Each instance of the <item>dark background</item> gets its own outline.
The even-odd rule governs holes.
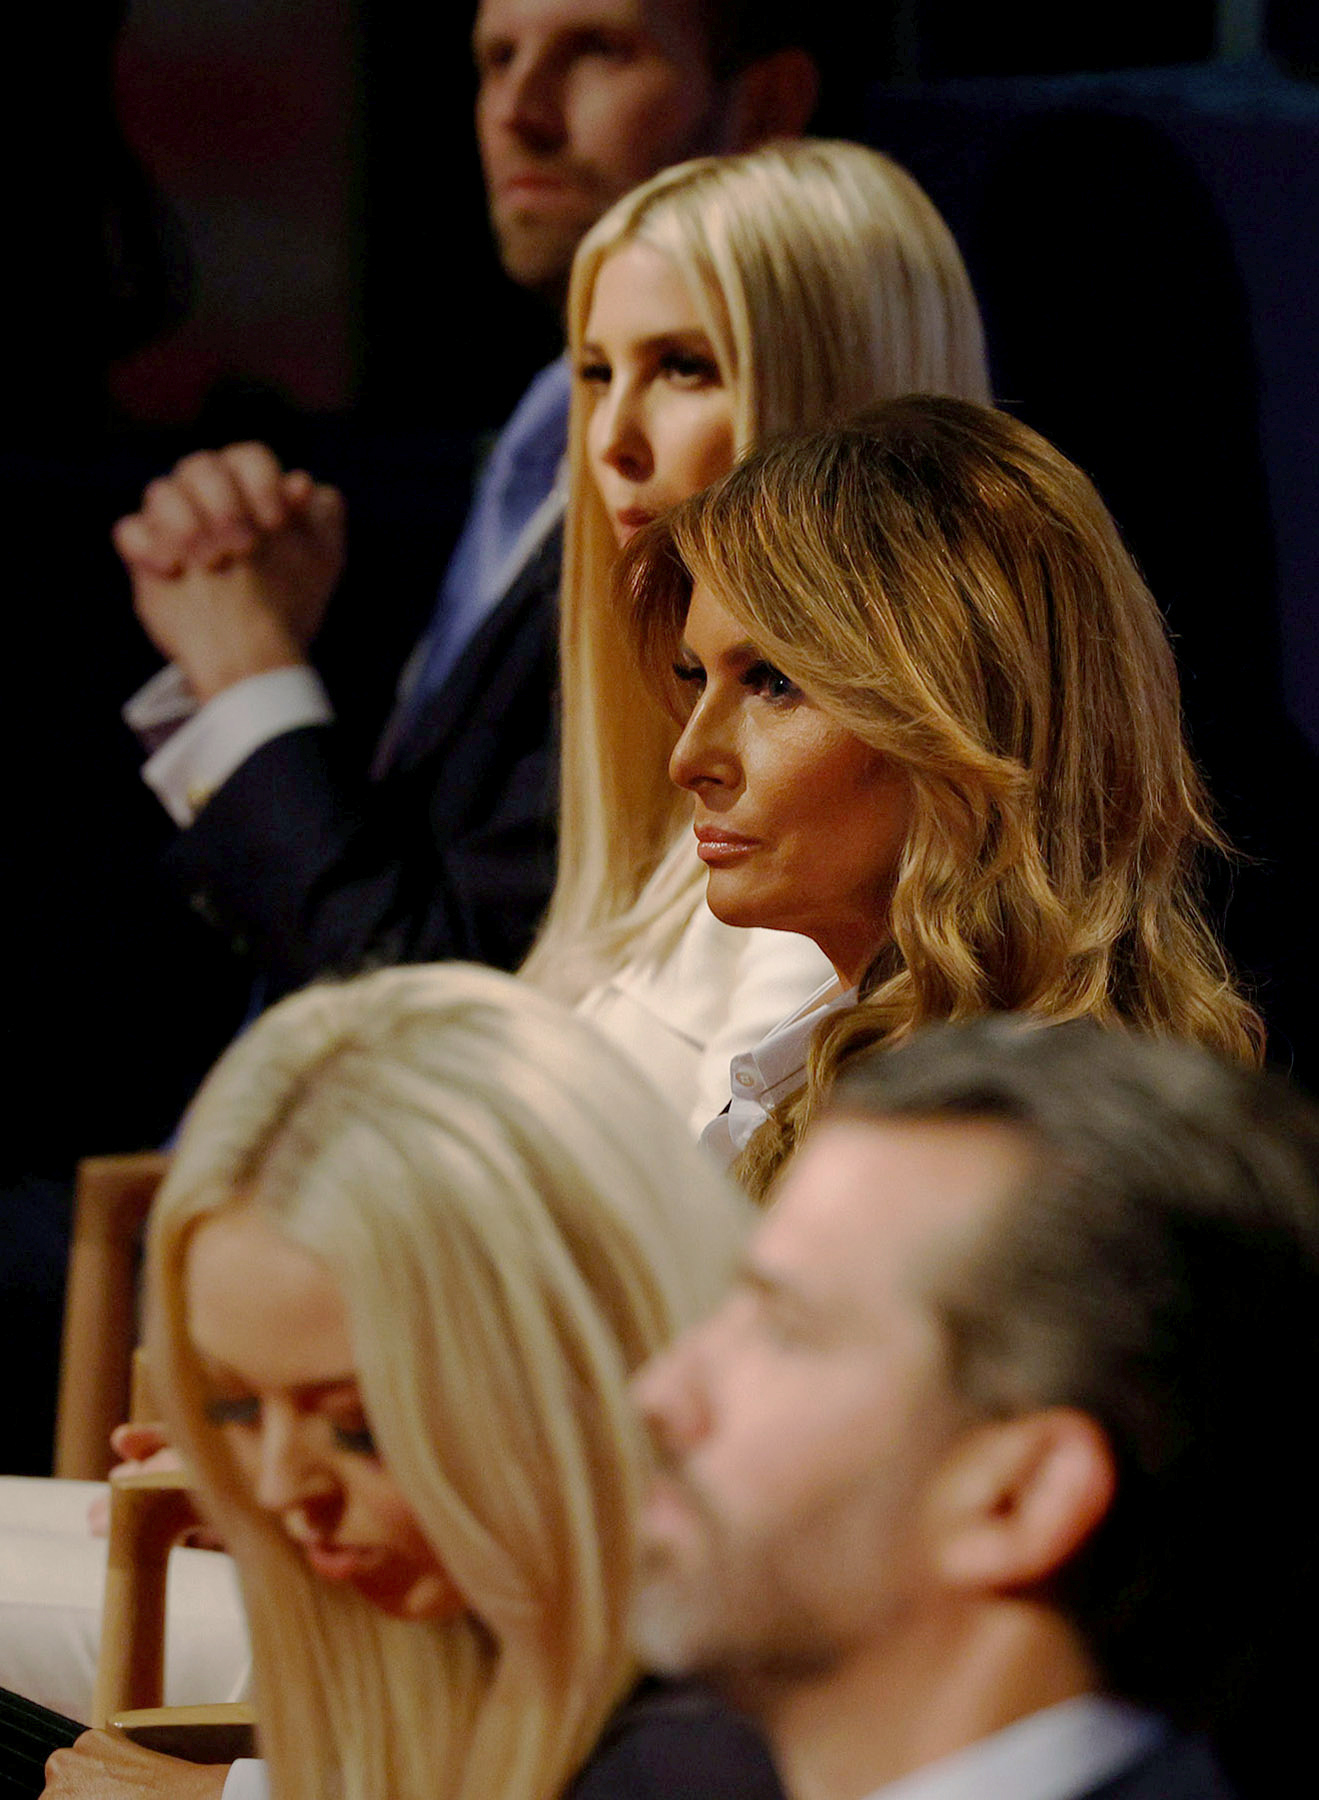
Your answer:
[[[349,494],[349,573],[317,653],[349,728],[370,741],[464,511],[474,454],[557,343],[557,321],[501,279],[486,230],[474,145],[466,7],[364,0],[78,0],[13,19],[10,62],[21,99],[3,121],[6,369],[0,512],[6,592],[3,725],[7,807],[2,937],[8,960],[6,1111],[0,1142],[0,1316],[37,1346],[53,1343],[63,1201],[77,1156],[159,1142],[243,1012],[248,979],[156,872],[172,827],[137,775],[139,755],[117,709],[158,663],[136,627],[106,532],[151,478],[189,449],[256,435]],[[1246,861],[1212,899],[1271,1016],[1275,1058],[1314,1082],[1316,995],[1309,927],[1319,726],[1319,514],[1312,475],[1319,457],[1319,8],[1294,0],[1258,7],[1185,0],[1066,7],[913,0],[873,8],[864,25],[815,1],[828,98],[819,125],[890,149],[924,181],[958,233],[987,313],[997,395],[1090,470],[1128,535],[1177,636],[1195,745]],[[41,1449],[11,1453],[9,1467],[40,1466]]]

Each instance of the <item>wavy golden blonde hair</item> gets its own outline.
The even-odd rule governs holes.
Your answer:
[[[954,399],[923,397],[888,402],[845,426],[763,448],[719,484],[638,535],[620,568],[618,620],[650,689],[678,719],[684,706],[672,668],[694,583],[699,583],[745,626],[759,651],[844,725],[907,772],[914,818],[892,892],[888,936],[862,982],[862,1003],[825,1025],[812,1049],[806,1089],[756,1136],[740,1170],[753,1191],[762,1192],[851,1051],[877,1040],[897,1042],[923,1023],[1005,1009],[1119,1021],[1195,1040],[1247,1062],[1260,1060],[1263,1026],[1236,988],[1196,896],[1195,851],[1223,847],[1183,737],[1175,662],[1159,612],[1092,483],[1039,435],[1005,414]]]
[[[280,1800],[557,1800],[635,1674],[625,1639],[633,1557],[632,1518],[645,1467],[627,1383],[638,1365],[714,1301],[740,1245],[748,1208],[717,1177],[662,1099],[590,1028],[510,977],[455,964],[385,971],[312,988],[274,1007],[226,1052],[196,1098],[151,1219],[147,1259],[152,1367],[171,1432],[238,1562],[252,1634],[261,1744]],[[466,1604],[458,1617],[420,1623],[387,1616],[358,1594],[317,1580],[276,1519],[255,1505],[224,1436],[206,1421],[204,1378],[189,1336],[185,1276],[191,1234],[206,1217],[249,1207],[330,1268],[347,1307],[364,1407],[385,1464]]]
[[[840,420],[871,400],[909,391],[945,392],[987,401],[989,388],[980,315],[961,256],[941,216],[916,182],[890,159],[856,144],[817,140],[780,143],[737,156],[698,159],[665,171],[620,200],[585,237],[575,257],[568,309],[569,351],[576,362],[586,333],[596,278],[607,258],[631,242],[644,242],[672,260],[695,301],[734,402],[735,442],[740,453],[766,436]],[[563,732],[558,876],[547,920],[523,972],[538,985],[572,1001],[642,946],[663,951],[699,902],[703,871],[683,833],[689,807],[666,778],[676,734],[672,720],[635,675],[609,597],[618,555],[608,516],[595,487],[585,446],[591,399],[579,384],[574,390],[569,431],[570,478],[560,625]]]

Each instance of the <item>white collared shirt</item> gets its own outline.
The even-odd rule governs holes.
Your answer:
[[[725,1164],[732,1163],[773,1109],[804,1085],[808,1053],[815,1030],[828,1015],[858,1003],[857,988],[843,989],[836,974],[814,991],[798,1009],[786,1017],[750,1051],[734,1056],[729,1067],[732,1096],[727,1109],[712,1119],[701,1134],[701,1143]]]
[[[1078,1800],[1146,1756],[1167,1736],[1167,1726],[1159,1717],[1128,1704],[1095,1694],[1065,1701],[1024,1718],[981,1741],[876,1790],[867,1800]]]
[[[701,896],[695,894],[691,917],[672,949],[660,957],[625,964],[580,998],[575,1009],[625,1049],[698,1134],[727,1094],[730,1059],[739,1046],[756,1043],[785,1008],[812,994],[829,964],[812,941],[789,932],[729,927],[713,917]]]

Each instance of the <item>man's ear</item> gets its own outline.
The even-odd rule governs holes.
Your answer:
[[[958,1442],[937,1479],[934,1494],[935,1563],[949,1585],[1006,1591],[1046,1581],[1070,1561],[1112,1506],[1117,1479],[1114,1457],[1106,1435],[1091,1417],[1071,1407],[1052,1407],[976,1427]]]
[[[774,138],[801,136],[815,109],[819,94],[820,80],[818,66],[805,48],[789,47],[759,58],[734,75],[726,115],[725,148],[730,151],[750,150]]]

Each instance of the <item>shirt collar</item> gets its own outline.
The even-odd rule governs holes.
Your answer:
[[[1016,1722],[985,1739],[877,1790],[868,1800],[1077,1800],[1151,1752],[1167,1735],[1167,1725],[1157,1716],[1125,1703],[1090,1694],[1057,1704]]]
[[[728,1108],[711,1122],[702,1134],[702,1144],[726,1164],[741,1152],[774,1106],[793,1095],[804,1083],[807,1059],[812,1038],[821,1021],[834,1012],[856,1004],[857,989],[843,989],[835,976],[831,977],[798,1008],[770,1032],[753,1050],[735,1056],[730,1063],[731,1099]]]

